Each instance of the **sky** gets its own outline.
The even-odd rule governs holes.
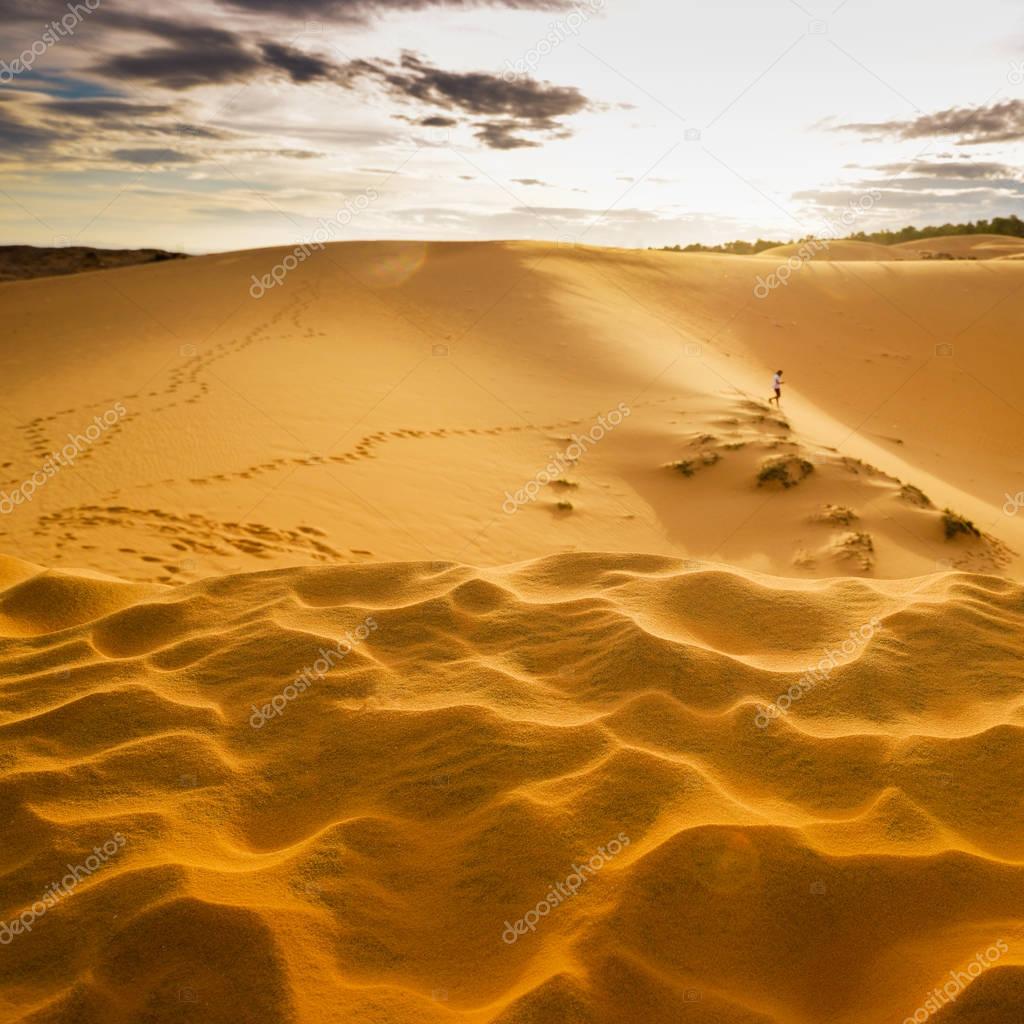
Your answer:
[[[535,238],[574,243],[644,247],[762,237],[782,240],[1021,213],[1024,131],[1024,6],[1017,0],[504,0],[185,0],[163,5],[122,0],[0,0],[0,243],[153,247],[196,253],[327,240]]]

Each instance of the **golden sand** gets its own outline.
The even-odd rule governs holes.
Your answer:
[[[0,1022],[27,1024],[318,1024],[329,1021],[383,1024],[902,1024],[1010,1024],[1024,1005],[1023,507],[1021,409],[1024,265],[1010,259],[811,262],[761,301],[753,291],[772,259],[564,248],[535,244],[379,244],[328,246],[256,300],[248,288],[291,250],[264,250],[0,286],[6,326],[3,500],[99,417],[77,452],[0,517]],[[766,404],[772,370],[787,375],[781,410]]]

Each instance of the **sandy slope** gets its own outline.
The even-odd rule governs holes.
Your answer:
[[[1024,589],[995,577],[951,573],[904,581],[787,581],[711,565],[696,571],[664,557],[569,554],[490,571],[441,562],[280,570],[165,588],[48,572],[7,560],[0,610],[4,648],[0,894],[4,921],[115,835],[116,853],[0,950],[0,1020],[30,1022],[460,1022],[695,1022],[831,1024],[902,1021],[978,954],[995,947],[991,964],[951,1005],[942,1021],[1004,1023],[1024,992],[1024,836],[1020,822]],[[758,721],[757,713],[818,664],[826,674],[782,715]],[[269,719],[253,715],[307,667],[308,685]],[[322,679],[316,663],[346,635],[357,639]],[[533,930],[514,924],[545,899]]]
[[[1017,262],[808,263],[760,301],[754,287],[774,269],[770,259],[568,248],[530,243],[459,244],[373,243],[329,246],[256,301],[249,296],[251,276],[266,274],[290,252],[281,249],[203,257],[160,265],[0,286],[0,308],[7,328],[1,361],[6,396],[0,490],[8,494],[41,468],[49,453],[105,414],[114,421],[76,460],[0,521],[0,545],[42,565],[92,568],[131,579],[169,582],[262,567],[391,559],[453,558],[487,566],[567,550],[644,551],[722,561],[785,575],[869,574],[895,578],[954,567],[1020,575],[1024,516],[1000,511],[1023,488],[1020,382],[1024,377],[1024,268]],[[559,464],[536,498],[507,515],[513,496],[622,402],[630,416],[574,464]],[[797,487],[757,486],[764,461],[788,454],[810,461],[816,470]],[[940,511],[948,505],[990,537],[945,540]],[[789,380],[781,418],[764,408],[771,371],[782,365]],[[902,484],[914,485],[936,506],[921,508],[899,496]],[[687,476],[667,467],[697,459],[701,471]]]
[[[892,247],[874,243],[849,240],[831,240],[825,239],[820,246],[809,243],[792,243],[767,249],[758,254],[761,258],[786,260],[794,256],[818,261],[845,262],[879,261],[884,262],[903,260],[915,258],[915,254]]]
[[[784,260],[794,256],[824,262],[889,262],[910,260],[955,259],[988,260],[1014,257],[1024,253],[1024,239],[997,234],[978,234],[963,236],[947,236],[889,245],[852,240],[824,240],[828,244],[820,246],[809,243],[791,243],[762,251],[758,257]]]
[[[0,570],[0,1024],[681,1024],[898,1024],[919,1011],[939,1024],[1007,1024],[1024,1004],[1024,670],[1022,666],[1024,511],[1005,502],[1023,490],[1021,404],[1024,262],[1002,261],[810,262],[761,300],[754,287],[779,265],[769,259],[555,247],[530,243],[333,245],[257,300],[248,288],[289,252],[266,250],[2,286],[4,410]],[[781,411],[764,404],[771,371],[782,365],[789,382]],[[35,470],[42,474],[29,502],[10,499]],[[46,472],[48,454],[68,442],[74,458]]]
[[[979,234],[977,235],[944,237],[901,243],[893,248],[914,256],[926,258],[945,255],[952,258],[995,259],[1015,256],[1024,253],[1024,239],[994,234]]]

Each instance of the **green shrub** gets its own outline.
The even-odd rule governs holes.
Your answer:
[[[947,508],[943,512],[943,523],[946,539],[950,540],[961,534],[981,538],[981,531],[969,520]]]

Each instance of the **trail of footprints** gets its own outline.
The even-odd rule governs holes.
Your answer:
[[[120,401],[127,409],[127,413],[105,429],[100,437],[83,448],[75,458],[76,463],[88,461],[97,451],[113,442],[129,423],[141,416],[157,414],[182,405],[195,405],[210,393],[210,385],[205,378],[210,368],[221,360],[245,350],[255,343],[266,340],[283,318],[288,317],[303,339],[326,335],[301,324],[301,317],[316,300],[307,287],[292,304],[280,310],[241,337],[218,343],[203,352],[189,354],[189,346],[182,346],[183,361],[171,370],[163,388],[131,393],[80,406],[74,406],[15,425],[14,429],[22,436],[27,464],[24,472],[5,478],[3,485],[17,487],[68,441],[68,435],[83,434],[93,422],[93,418],[110,410]],[[15,461],[4,461],[0,466],[1,470],[14,470]]]
[[[228,557],[242,553],[266,560],[281,555],[306,557],[319,562],[338,563],[352,560],[350,556],[326,543],[326,533],[311,526],[300,526],[294,529],[279,529],[257,522],[219,521],[197,513],[173,513],[157,508],[142,509],[119,505],[83,505],[42,515],[33,531],[40,538],[56,538],[57,555],[67,545],[76,551],[91,550],[96,546],[80,543],[78,531],[104,527],[115,528],[122,537],[145,535],[146,553],[135,547],[120,547],[121,554],[136,555],[146,564],[144,577],[151,580],[157,564],[164,572],[154,577],[158,582],[172,582],[176,577],[192,574],[203,562],[204,557]],[[153,542],[163,540],[165,552],[159,555],[150,553],[158,548]],[[350,555],[363,555],[371,553],[353,549]]]
[[[249,479],[291,467],[353,463],[377,457],[376,450],[383,444],[397,440],[420,439],[441,439],[458,436],[494,436],[525,431],[548,431],[565,428],[581,421],[575,420],[537,426],[529,424],[483,428],[443,428],[431,430],[420,430],[408,428],[389,431],[380,431],[363,437],[350,450],[330,456],[312,455],[305,457],[283,457],[250,466],[241,470],[190,478],[189,483],[203,485],[227,482],[240,479]],[[171,478],[160,482],[165,485],[175,483]]]
[[[287,318],[300,340],[309,340],[327,335],[304,322],[305,315],[319,299],[319,288],[306,283],[297,291],[295,299],[241,337],[217,343],[205,351],[188,354],[188,346],[183,346],[183,361],[170,371],[165,386],[159,389],[131,393],[37,417],[14,427],[23,437],[27,464],[5,480],[3,486],[16,487],[67,441],[67,435],[82,433],[92,422],[94,416],[103,414],[121,401],[127,408],[127,414],[105,429],[102,435],[76,456],[76,463],[92,459],[96,451],[114,442],[128,424],[142,416],[157,414],[184,405],[196,405],[210,393],[208,371],[218,362],[268,338],[283,319]],[[350,450],[337,455],[273,460],[228,473],[192,478],[190,483],[203,484],[238,479],[247,479],[290,466],[303,466],[350,462],[375,457],[374,449],[384,442],[397,439],[505,433],[533,429],[547,430],[561,428],[581,422],[576,419],[539,427],[526,426],[498,428],[382,431],[364,437]],[[14,473],[15,461],[4,461],[0,468]]]

